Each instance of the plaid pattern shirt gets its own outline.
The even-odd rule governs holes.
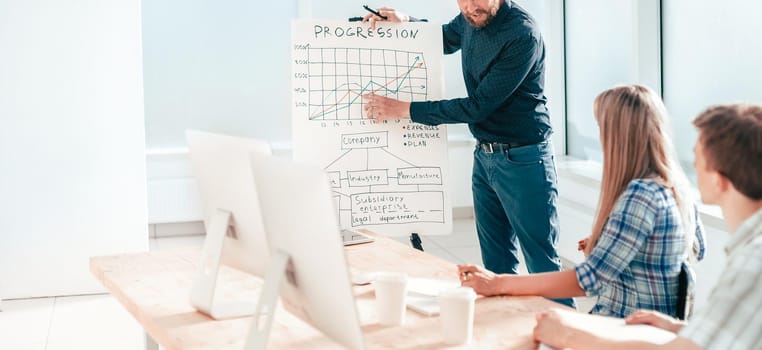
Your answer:
[[[744,349],[762,349],[762,284],[762,209],[742,223],[732,235],[726,247],[728,258],[724,271],[704,308],[698,311],[681,331],[679,335],[692,341],[704,349],[740,350]]]
[[[596,245],[591,252],[587,260],[575,267],[579,285],[589,296],[598,296],[598,301],[590,313],[618,317],[624,317],[639,309],[655,310],[672,316],[676,316],[678,288],[678,275],[686,259],[686,230],[683,226],[680,212],[672,191],[653,179],[635,179],[629,183],[612,210]],[[699,260],[703,258],[705,248],[703,227],[696,216],[696,224],[690,233],[695,235],[693,249]]]

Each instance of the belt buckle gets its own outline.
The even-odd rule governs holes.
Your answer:
[[[483,146],[482,147],[485,152],[489,154],[494,153],[493,144],[491,143],[485,143],[481,145]]]

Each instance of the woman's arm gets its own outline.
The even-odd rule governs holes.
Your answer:
[[[473,265],[458,265],[459,275],[463,286],[471,287],[479,294],[487,296],[500,295],[535,295],[550,298],[568,298],[586,295],[577,282],[577,277],[574,270],[569,270],[558,272],[539,273],[526,275],[496,274],[479,266]]]

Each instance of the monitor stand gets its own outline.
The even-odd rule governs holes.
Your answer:
[[[225,319],[252,316],[255,312],[256,303],[250,300],[238,302],[214,303],[215,291],[217,283],[224,243],[228,231],[231,227],[232,213],[218,208],[214,213],[208,228],[204,244],[199,268],[194,277],[194,281],[191,289],[190,298],[191,305],[199,311],[215,319]]]
[[[255,350],[266,349],[267,343],[273,320],[278,298],[284,281],[284,276],[293,281],[293,266],[291,260],[290,255],[280,250],[276,249],[271,256],[267,271],[265,275],[263,289],[258,303],[249,334],[245,343],[244,350]]]

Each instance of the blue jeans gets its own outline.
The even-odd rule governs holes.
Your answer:
[[[559,222],[556,206],[558,197],[556,171],[554,162],[553,147],[549,141],[536,144],[512,148],[505,150],[495,149],[493,153],[488,153],[477,144],[474,154],[474,161],[472,179],[472,188],[477,230],[484,266],[495,273],[503,273],[516,274],[518,266],[517,244],[520,244],[529,273],[561,271],[561,263],[555,248],[559,232]],[[574,307],[574,302],[570,298],[555,301]]]

